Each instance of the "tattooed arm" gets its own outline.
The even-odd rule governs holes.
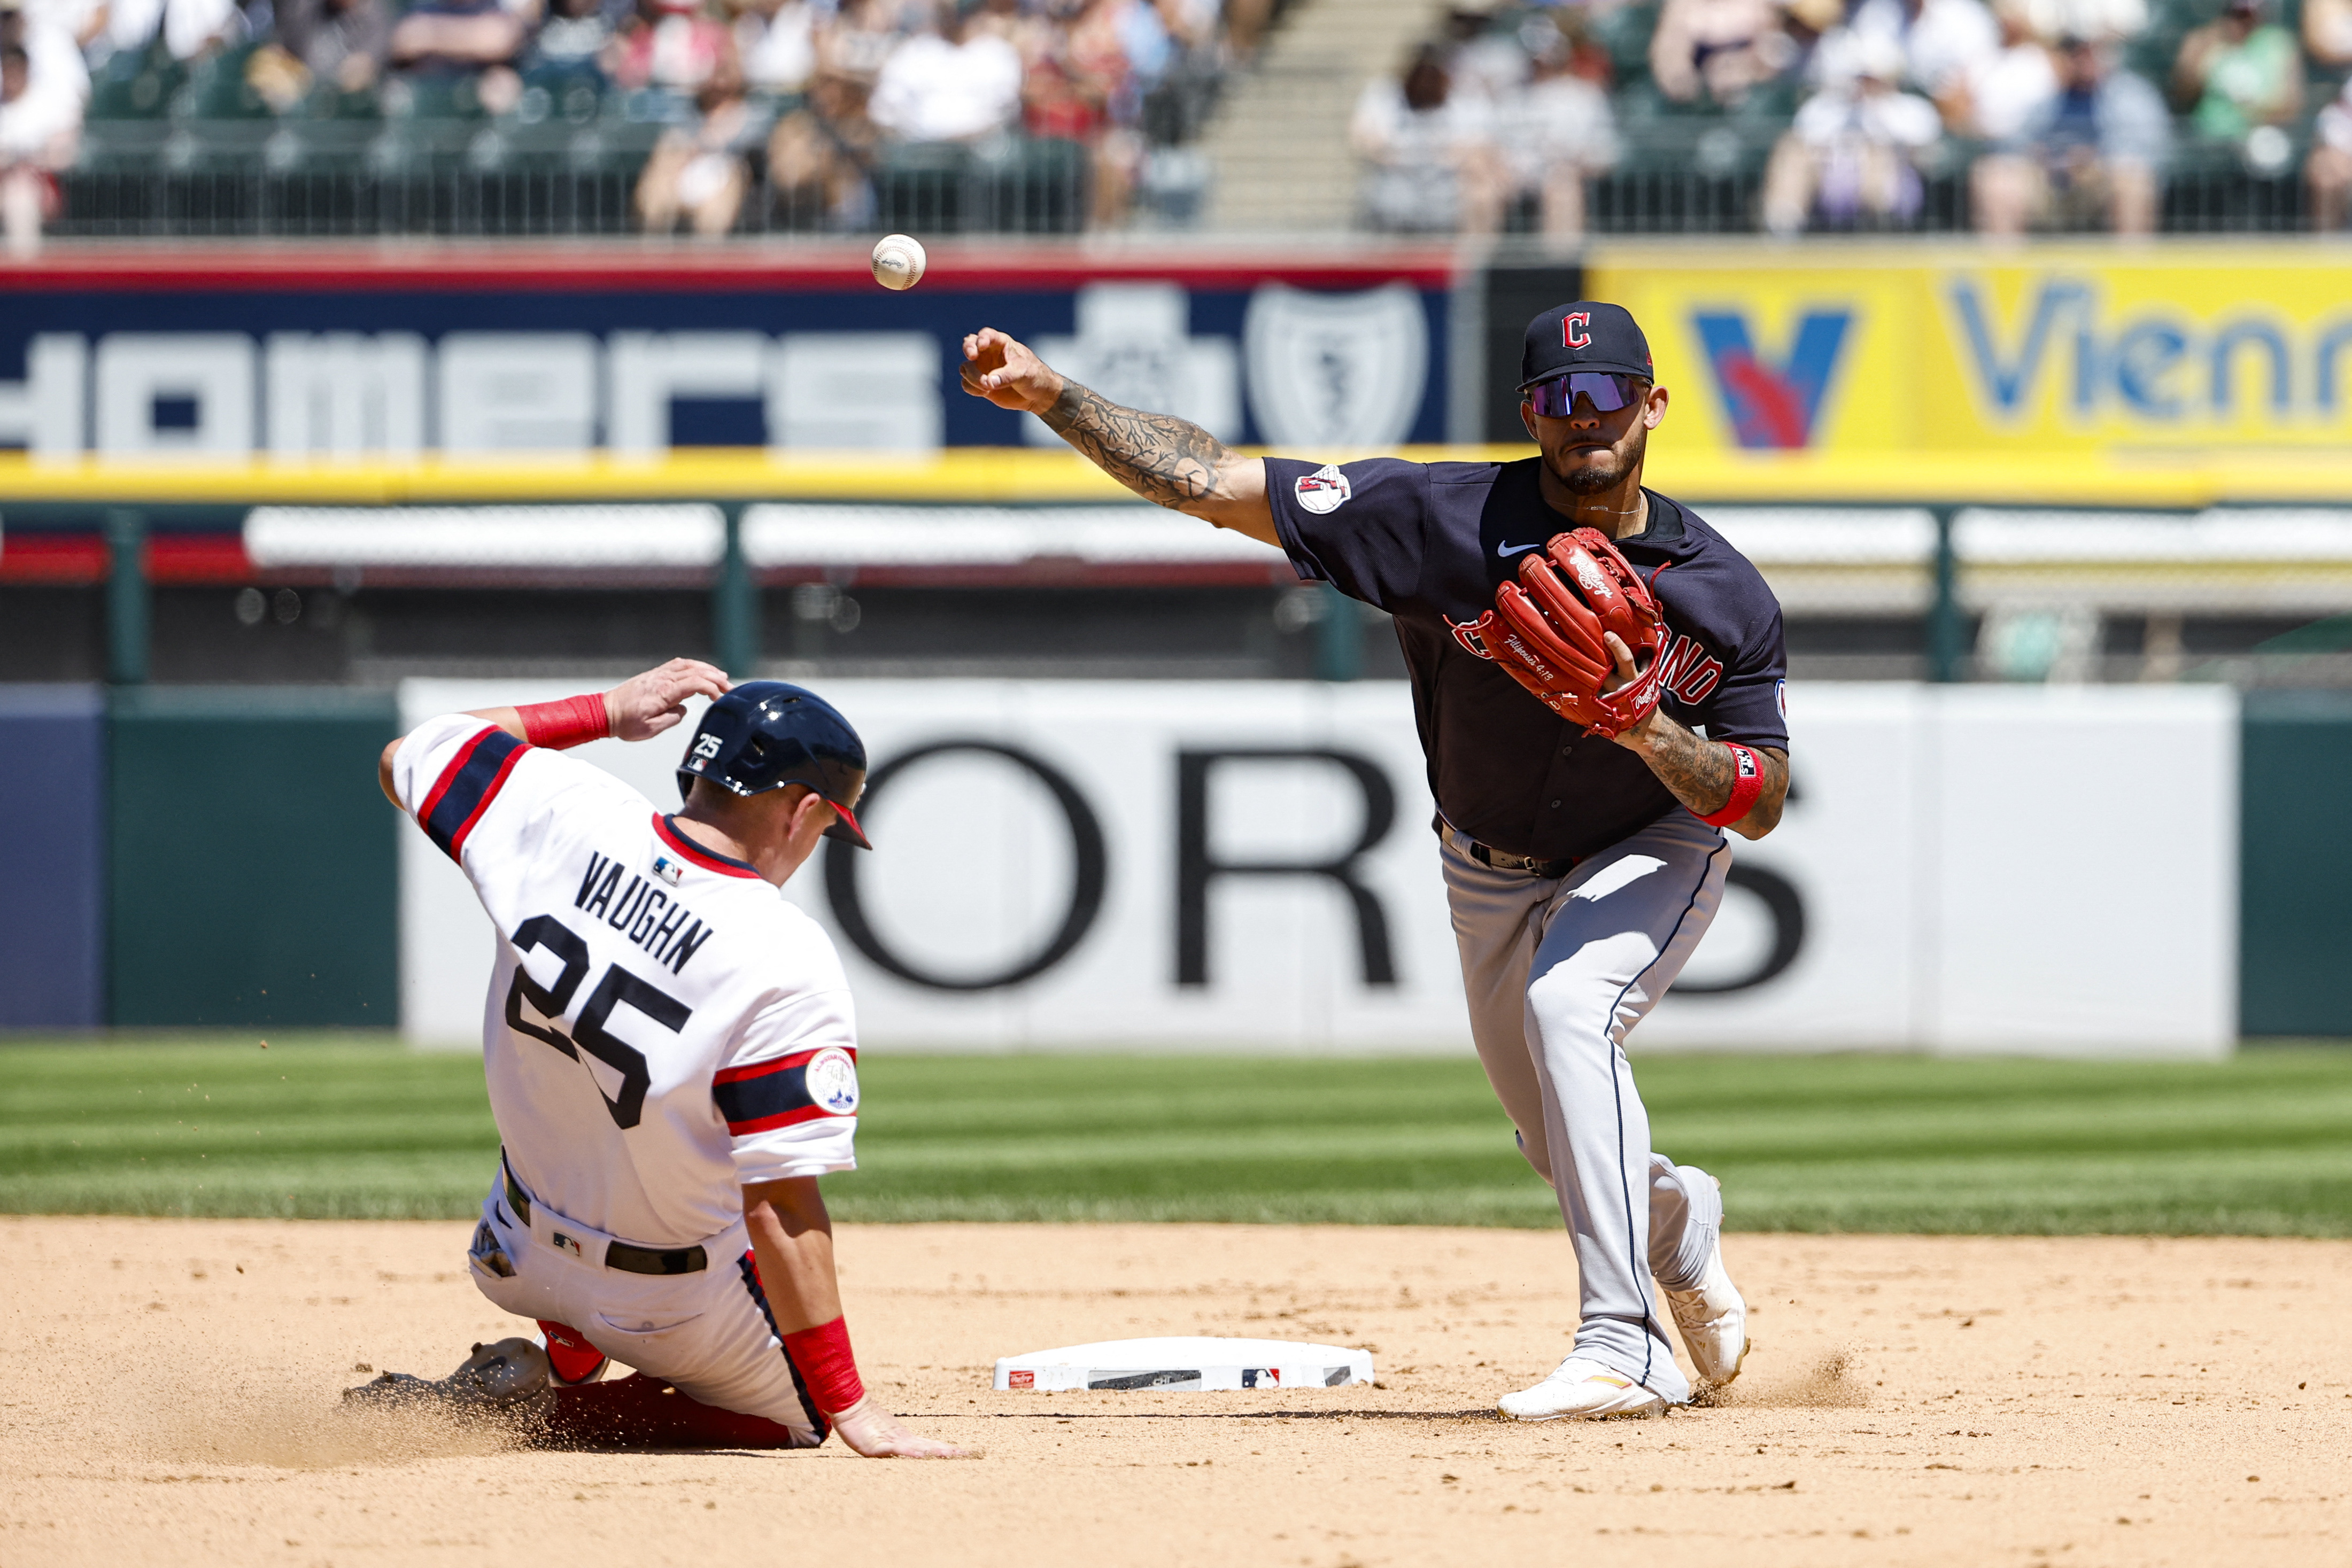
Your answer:
[[[1264,460],[1237,455],[1197,425],[1172,416],[1128,409],[1055,372],[1024,345],[991,328],[963,339],[962,387],[997,406],[1036,414],[1080,453],[1126,486],[1146,499],[1272,544],[1280,544],[1266,496]]]
[[[1722,810],[1731,800],[1736,767],[1728,747],[1702,737],[1656,708],[1643,722],[1616,738],[1618,743],[1642,757],[1655,775],[1685,807],[1703,817]],[[1755,841],[1769,833],[1780,821],[1789,782],[1788,757],[1783,749],[1754,747],[1764,763],[1762,788],[1747,815],[1729,825],[1730,831]],[[1618,667],[1610,690],[1633,678],[1636,667],[1629,648],[1612,632],[1603,634]]]

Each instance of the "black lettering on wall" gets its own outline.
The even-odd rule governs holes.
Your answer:
[[[1397,981],[1385,912],[1376,894],[1358,878],[1358,862],[1387,835],[1395,821],[1395,792],[1380,764],[1359,754],[1319,748],[1265,748],[1179,752],[1176,915],[1176,980],[1181,987],[1208,984],[1208,894],[1212,883],[1220,876],[1312,876],[1328,879],[1344,891],[1354,911],[1363,984],[1392,987]],[[1221,763],[1241,761],[1320,761],[1339,767],[1354,779],[1362,793],[1363,823],[1354,845],[1328,860],[1219,861],[1212,858],[1208,800],[1211,772]]]
[[[1806,917],[1802,900],[1795,886],[1780,873],[1759,866],[1734,863],[1727,875],[1727,888],[1742,887],[1762,900],[1773,926],[1772,945],[1763,958],[1748,972],[1709,983],[1679,978],[1671,988],[1675,995],[1724,995],[1760,987],[1786,971],[1799,956],[1806,934]]]
[[[1028,751],[993,742],[950,740],[931,743],[903,753],[870,774],[860,810],[866,811],[889,781],[908,768],[928,758],[958,752],[994,756],[1014,763],[1044,784],[1063,813],[1072,841],[1074,873],[1067,904],[1054,934],[1041,948],[996,973],[974,977],[950,977],[927,968],[887,947],[864,912],[858,881],[861,851],[836,841],[825,841],[824,873],[828,903],[843,933],[860,954],[884,970],[912,984],[951,992],[976,992],[1019,985],[1051,969],[1077,947],[1099,915],[1107,886],[1108,855],[1101,825],[1076,786],[1056,768]]]

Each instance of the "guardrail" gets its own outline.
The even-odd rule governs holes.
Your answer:
[[[1283,583],[1293,580],[1280,556],[1264,546],[1144,505],[1074,455],[1044,451],[963,450],[919,458],[728,452],[648,460],[293,465],[0,462],[0,519],[36,517],[49,532],[0,534],[0,577],[24,578],[45,547],[56,561],[50,580],[107,580],[110,679],[126,686],[146,681],[149,582],[485,582],[709,585],[715,651],[729,670],[748,674],[763,654],[761,584],[829,584],[845,571],[902,583]],[[2022,670],[2083,656],[2098,618],[2141,617],[2140,674],[2153,679],[2180,674],[2184,613],[2317,618],[2352,611],[2352,461],[2325,455],[2161,468],[2061,455],[1986,465],[1980,458],[1679,458],[1661,455],[1658,486],[1699,506],[1761,569],[1792,616],[1921,618],[1925,670],[1937,682],[1967,678],[1971,651],[2019,644]],[[1354,679],[1360,656],[1347,616],[1320,615],[1318,673],[1328,680]],[[1407,449],[1416,458],[1519,458],[1524,448]]]

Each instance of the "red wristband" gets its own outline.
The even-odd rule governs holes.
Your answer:
[[[1763,789],[1764,772],[1762,758],[1751,748],[1734,743],[1722,743],[1732,755],[1735,767],[1735,779],[1727,802],[1722,809],[1701,819],[1708,824],[1722,827],[1737,822],[1747,815]]]
[[[830,1417],[856,1405],[865,1395],[855,1363],[844,1318],[838,1316],[826,1323],[780,1336],[789,1363],[800,1375],[820,1411]]]
[[[551,749],[563,749],[610,736],[611,723],[604,695],[591,694],[556,701],[520,706],[518,711],[524,727],[526,740],[534,747]]]

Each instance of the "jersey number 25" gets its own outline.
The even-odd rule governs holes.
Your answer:
[[[551,915],[541,915],[524,921],[515,933],[514,946],[524,954],[538,946],[557,955],[564,966],[553,987],[541,988],[519,962],[505,1004],[505,1021],[516,1031],[541,1040],[577,1061],[582,1049],[622,1075],[619,1094],[606,1095],[600,1082],[596,1086],[617,1126],[625,1130],[638,1124],[651,1079],[645,1055],[609,1032],[607,1026],[613,1009],[623,1002],[674,1032],[681,1030],[692,1015],[686,1005],[615,964],[608,966],[582,1010],[569,1039],[559,1028],[540,1026],[524,1019],[520,1004],[527,999],[544,1019],[558,1019],[566,1011],[591,964],[587,943]]]

